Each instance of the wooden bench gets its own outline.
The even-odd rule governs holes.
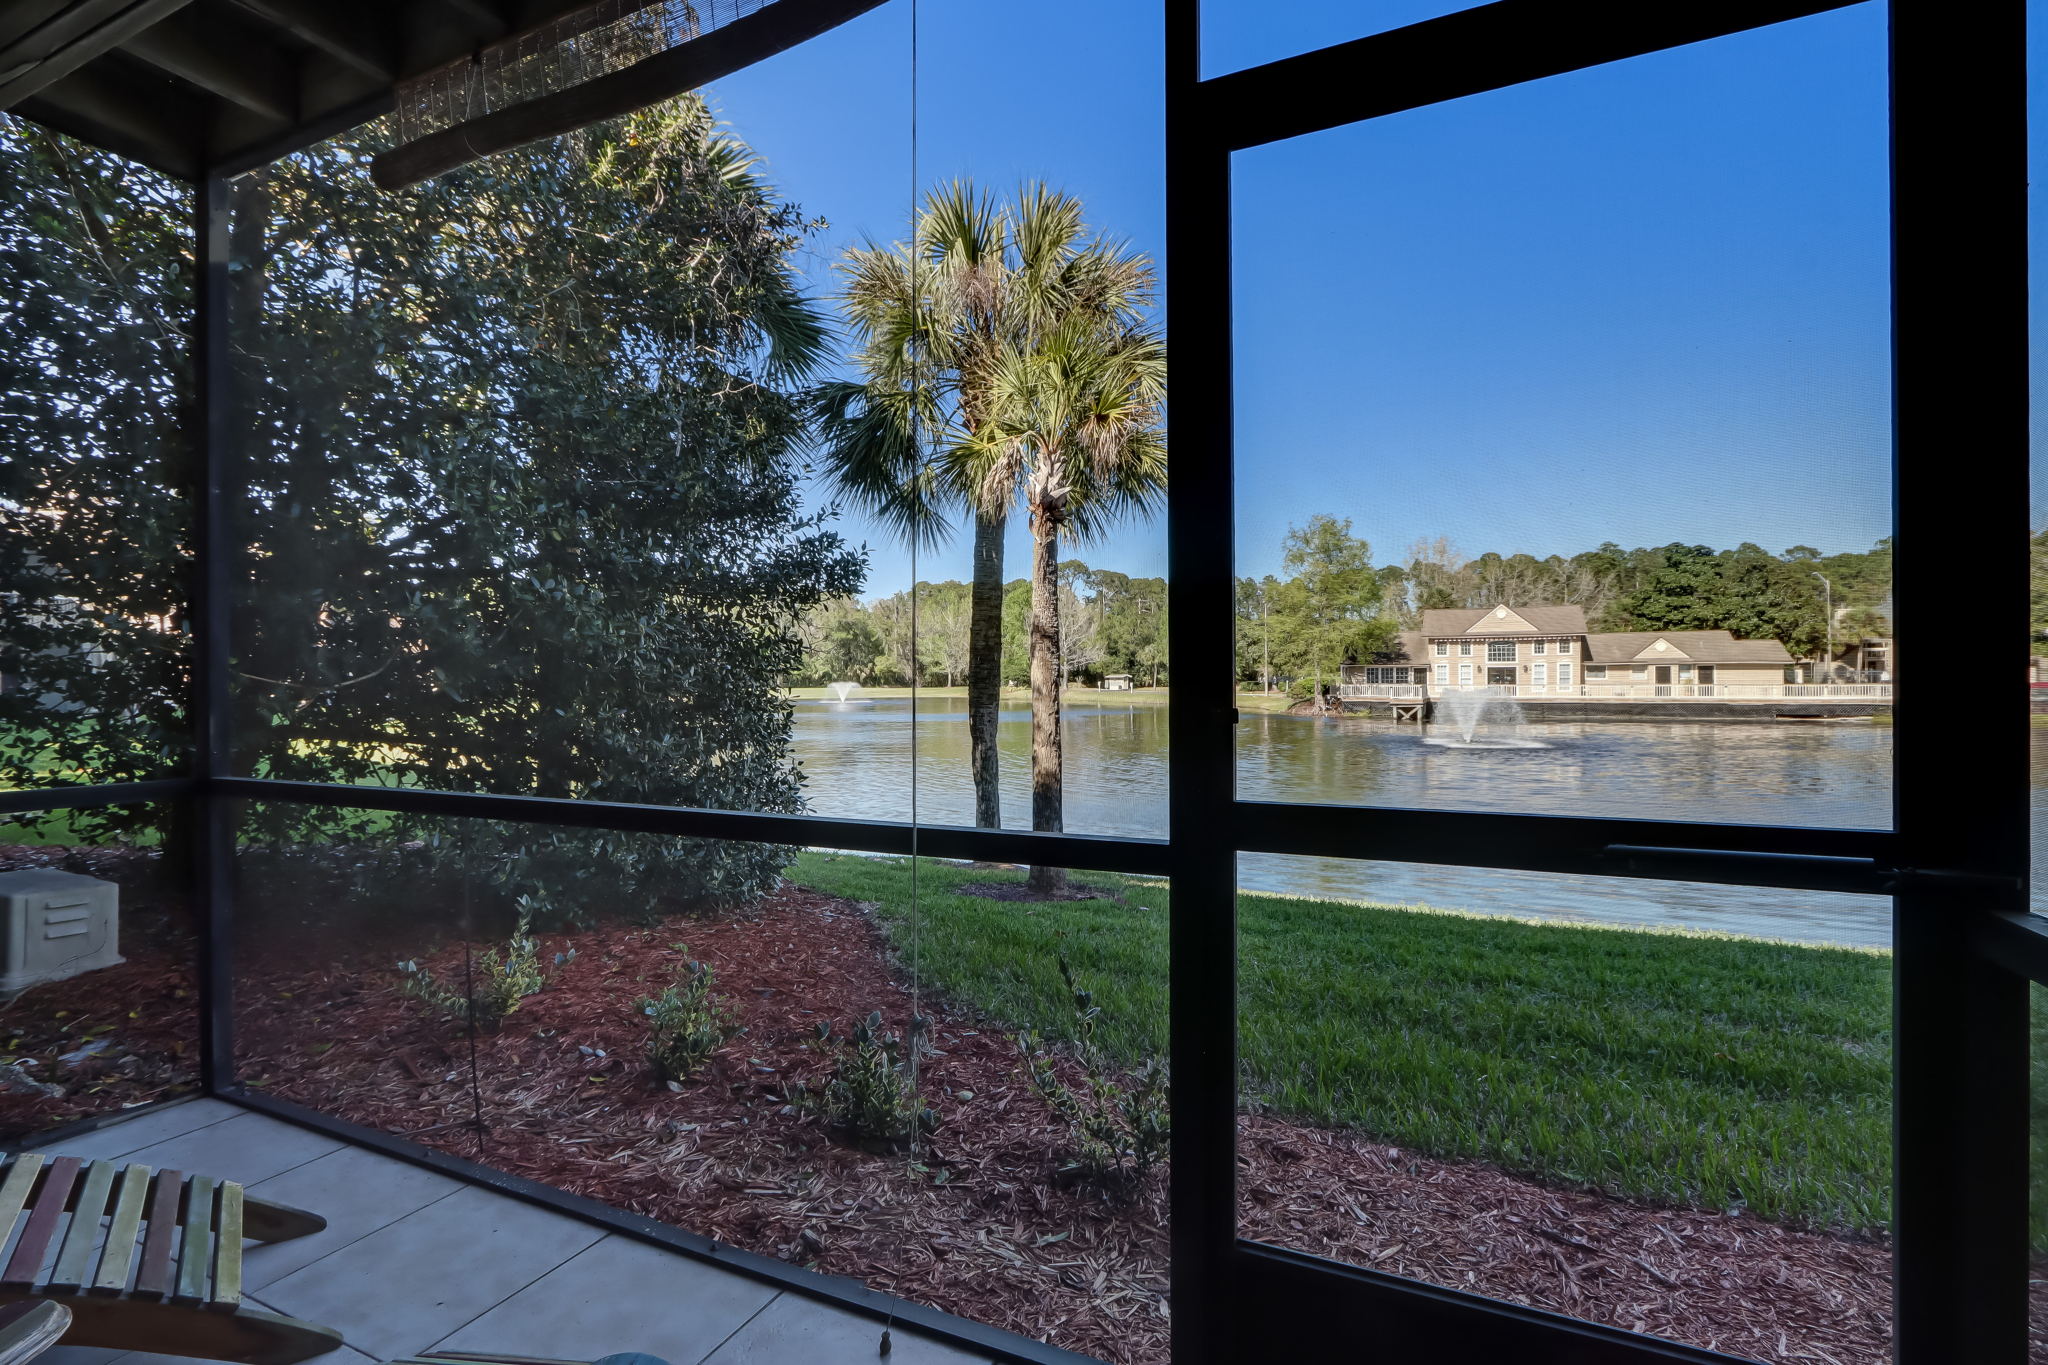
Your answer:
[[[286,1365],[340,1347],[341,1337],[330,1329],[243,1305],[242,1240],[279,1241],[320,1231],[327,1225],[320,1216],[247,1196],[239,1183],[140,1165],[28,1153],[0,1158],[0,1236],[20,1228],[0,1273],[0,1303],[36,1300],[62,1302],[74,1315],[64,1345],[175,1354],[256,1365]]]

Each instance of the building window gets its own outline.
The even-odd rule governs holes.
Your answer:
[[[1632,667],[1632,678],[1641,679],[1647,678],[1648,674],[1648,665],[1638,664]]]
[[[1557,680],[1558,686],[1561,691],[1569,690],[1572,685],[1572,663],[1560,661],[1557,666]]]
[[[1557,641],[1557,653],[1561,655],[1571,655],[1574,651],[1574,642],[1569,640]]]
[[[1596,665],[1588,664],[1586,670],[1586,678],[1588,682],[1601,681],[1606,681],[1607,671],[1605,665]]]
[[[1459,668],[1459,687],[1471,687],[1473,679],[1473,665],[1469,663],[1460,663]]]
[[[1548,664],[1544,662],[1537,662],[1532,665],[1532,683],[1535,688],[1540,690],[1547,687],[1548,679]]]
[[[1447,657],[1449,648],[1448,642],[1439,640],[1434,643],[1434,652],[1437,657]]]
[[[1547,642],[1539,640],[1532,643],[1532,654],[1539,656],[1543,655],[1547,653]]]
[[[1467,657],[1471,656],[1473,651],[1472,642],[1468,641],[1461,641],[1459,644],[1459,652],[1461,656]]]
[[[1680,664],[1678,671],[1678,680],[1682,683],[1688,683],[1693,681],[1693,666],[1689,664]]]
[[[1487,647],[1487,660],[1491,663],[1513,663],[1516,658],[1516,644],[1512,641],[1489,641]]]
[[[1449,682],[1449,663],[1440,663],[1435,666],[1435,682],[1441,686],[1447,686]]]

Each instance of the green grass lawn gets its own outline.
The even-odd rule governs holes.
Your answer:
[[[1817,1227],[1875,1229],[1889,1216],[1890,960],[1885,954],[1718,937],[1544,924],[1248,893],[1239,898],[1241,1059],[1246,1097],[1296,1119],[1348,1127],[1437,1156],[1474,1156],[1551,1181],[1659,1203],[1716,1208],[1744,1205],[1759,1215]],[[797,883],[877,905],[884,926],[933,987],[1005,1024],[1071,1033],[1054,954],[1061,945],[1103,1011],[1102,1040],[1126,1061],[1165,1051],[1169,889],[1162,883],[1077,873],[1124,898],[1064,903],[997,902],[948,893],[962,883],[1020,877],[925,860],[918,868],[921,914],[912,920],[908,861],[803,853],[790,871]]]

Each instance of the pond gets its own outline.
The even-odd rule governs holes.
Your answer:
[[[1238,730],[1238,788],[1245,799],[1880,829],[1890,824],[1891,727],[1867,722],[1533,722],[1513,734],[1518,748],[1466,748],[1444,745],[1445,729],[1354,718],[1323,719],[1245,712]],[[1822,943],[1882,946],[1889,942],[1889,900],[1877,897],[1566,876],[1411,863],[1245,855],[1240,860],[1241,889],[1401,903],[1572,921],[1690,928]],[[955,825],[973,822],[965,701],[956,695],[909,699],[798,703],[794,745],[819,814]],[[1070,701],[1065,713],[1065,825],[1069,832],[1161,837],[1167,833],[1168,709],[1161,702]],[[1029,712],[1015,705],[1003,711],[999,730],[1004,825],[1029,827]],[[2036,738],[2036,795],[2048,789],[2048,746]]]

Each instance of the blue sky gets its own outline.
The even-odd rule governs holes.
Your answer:
[[[1869,5],[1247,151],[1235,158],[1239,572],[1276,572],[1285,528],[1321,511],[1349,517],[1384,563],[1417,539],[1445,535],[1468,554],[1692,541],[1861,550],[1890,524],[1883,9]],[[1082,196],[1096,227],[1164,256],[1159,0],[1045,0],[1029,13],[985,0],[919,0],[915,15],[917,140],[911,165],[912,4],[895,0],[817,41],[716,84],[712,98],[782,192],[828,223],[802,263],[822,290],[843,244],[902,233],[915,189],[962,174],[1001,189],[1040,175]],[[1205,70],[1227,70],[1455,9],[1455,0],[1301,0],[1293,5],[1210,0],[1205,16]],[[1164,573],[1164,531],[1155,523],[1073,551],[1091,563],[1135,574]],[[870,595],[908,584],[910,555],[849,512],[841,528],[873,551]],[[965,537],[917,562],[918,578],[966,577]],[[1025,566],[1023,527],[1013,520],[1010,574]]]

